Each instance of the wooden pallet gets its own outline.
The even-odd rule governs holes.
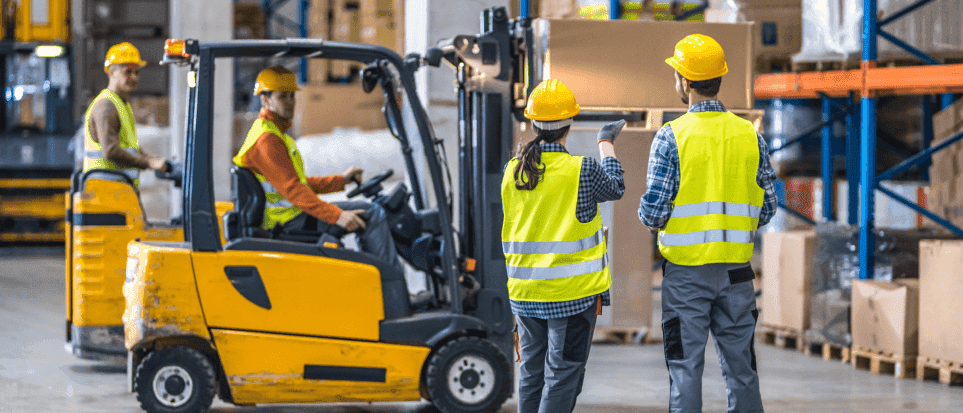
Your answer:
[[[798,351],[802,351],[804,347],[804,334],[800,331],[782,327],[762,324],[756,325],[756,337],[761,344],[772,345],[782,349],[789,349]]]
[[[924,356],[917,357],[916,376],[919,381],[938,381],[942,384],[947,385],[963,385],[963,363],[957,362],[952,362]]]
[[[806,342],[803,351],[807,355],[813,355],[820,356],[825,360],[839,360],[844,363],[849,363],[851,358],[851,351],[849,347],[840,346],[832,343],[828,343]]]
[[[593,338],[593,343],[624,344],[642,344],[646,342],[648,328],[638,328],[616,327],[604,326],[596,326]]]
[[[917,360],[916,356],[907,356],[861,347],[854,347],[851,353],[852,357],[851,364],[858,369],[869,370],[874,373],[885,375],[893,375],[894,377],[903,379],[910,378],[915,378],[917,374],[916,370]]]

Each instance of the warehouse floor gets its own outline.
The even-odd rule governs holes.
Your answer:
[[[24,250],[0,252],[0,329],[0,413],[41,412],[140,412],[135,396],[125,392],[125,366],[100,364],[78,360],[63,351],[64,274],[62,250],[49,249],[40,251]],[[757,349],[764,402],[767,412],[963,412],[963,388],[877,375],[841,364],[759,344]],[[633,346],[597,345],[593,348],[583,393],[576,412],[663,412],[667,410],[668,379],[660,345]],[[216,401],[212,412],[430,412],[434,410],[422,403],[409,403],[380,405],[346,404],[333,406],[291,405],[250,408],[238,408]],[[707,353],[704,392],[705,412],[725,412],[725,391],[712,345]],[[516,412],[513,400],[502,411]]]

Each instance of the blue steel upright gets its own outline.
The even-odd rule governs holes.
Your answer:
[[[528,18],[529,16],[530,7],[529,2],[528,0],[519,0],[519,17],[524,18]]]
[[[620,0],[610,0],[609,5],[609,20],[616,20],[620,18]]]
[[[822,151],[822,169],[821,173],[823,186],[823,221],[829,222],[833,219],[832,203],[833,199],[833,158],[832,143],[834,123],[831,118],[832,114],[832,99],[824,94],[821,99],[822,103],[822,120],[824,124],[822,131],[821,147]]]
[[[860,129],[859,112],[855,106],[851,106],[846,116],[847,137],[846,144],[846,175],[848,183],[848,224],[854,226],[858,224],[859,209],[859,179],[860,175],[859,138]],[[849,100],[851,104],[855,97],[851,95]]]
[[[860,206],[859,251],[860,279],[872,279],[874,271],[874,260],[875,240],[873,236],[874,218],[874,190],[876,186],[876,130],[877,110],[875,95],[864,86],[861,98],[861,134],[860,153],[861,157],[860,190]],[[874,66],[877,58],[877,0],[864,0],[862,35],[863,40],[862,55],[862,64],[864,68]]]

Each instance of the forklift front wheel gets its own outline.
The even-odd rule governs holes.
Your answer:
[[[433,354],[426,370],[426,389],[433,404],[443,412],[496,412],[506,400],[511,392],[510,371],[511,366],[506,358],[493,343],[486,339],[475,337],[461,337],[446,344]]]
[[[216,391],[215,371],[209,360],[199,352],[190,348],[178,346],[159,349],[148,354],[137,368],[135,379],[135,391],[142,408],[149,413],[196,413],[208,411]]]

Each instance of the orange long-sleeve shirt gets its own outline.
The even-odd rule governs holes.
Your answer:
[[[342,211],[339,207],[326,202],[318,198],[316,194],[344,191],[344,183],[341,175],[307,177],[308,186],[301,183],[282,138],[272,132],[265,132],[258,137],[256,142],[244,155],[244,163],[255,172],[265,177],[280,193],[283,197],[302,210],[318,219],[332,224],[336,223]],[[272,122],[285,134],[292,124],[266,109],[262,109],[258,118]]]

